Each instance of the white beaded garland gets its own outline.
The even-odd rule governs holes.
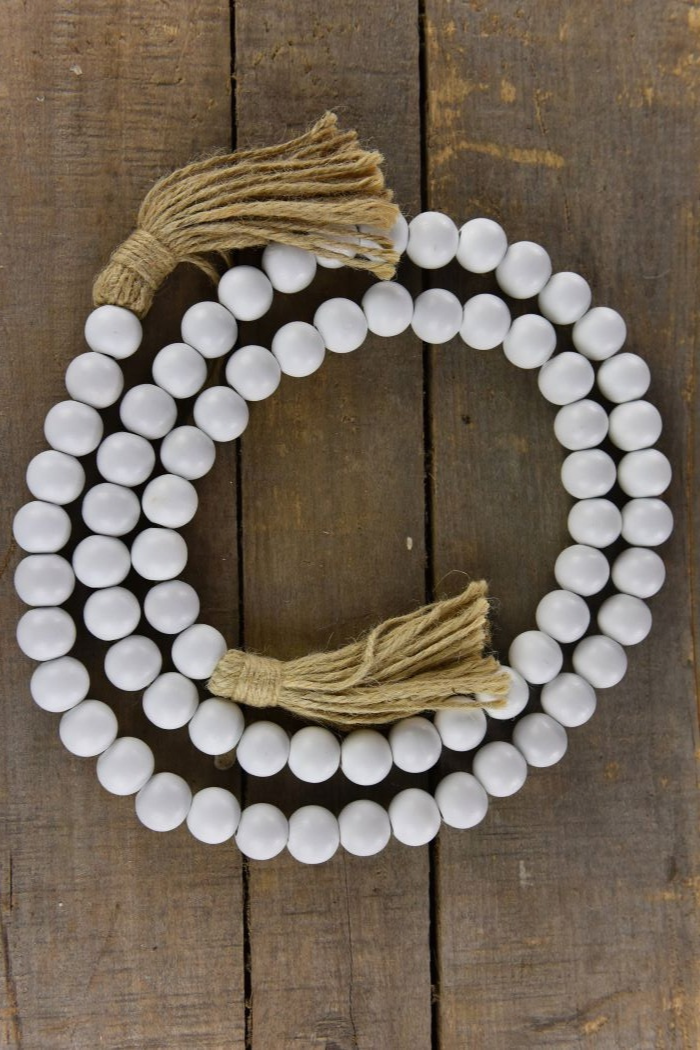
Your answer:
[[[572,660],[575,672],[584,678],[595,688],[609,688],[619,683],[627,670],[627,658],[624,650],[618,642],[604,635],[590,635],[580,641],[574,650]]]
[[[96,757],[110,747],[116,738],[118,730],[117,718],[111,708],[103,702],[88,698],[63,714],[59,724],[59,734],[61,741],[68,751],[78,757]]]
[[[629,353],[620,353],[603,362],[597,371],[597,384],[600,391],[608,400],[614,403],[622,403],[643,398],[648,389],[651,377],[649,368],[646,362],[637,355]]]
[[[73,569],[78,580],[86,586],[96,589],[115,586],[121,583],[128,575],[131,565],[129,550],[121,540],[114,537],[98,535],[90,535],[81,541],[75,548],[72,561]]]
[[[341,757],[341,749],[339,741],[331,731],[319,726],[308,726],[294,733],[290,741],[288,763],[291,771],[297,778],[308,783],[320,783],[329,779],[339,768]]]
[[[592,498],[579,501],[573,505],[568,515],[567,528],[572,538],[578,543],[600,548],[604,548],[615,542],[621,534],[623,517],[618,507],[608,499],[600,498]]]
[[[443,822],[454,828],[465,829],[474,827],[485,818],[488,808],[488,794],[477,778],[470,773],[458,771],[447,775],[438,785],[435,792],[435,797]]]
[[[181,776],[168,772],[160,772],[151,777],[136,795],[135,804],[136,815],[143,825],[152,831],[163,832],[172,831],[184,822],[192,802],[192,794],[188,784]]]
[[[320,332],[312,325],[305,322],[294,321],[282,326],[273,337],[271,350],[278,362],[283,373],[292,377],[306,377],[319,369],[325,357],[325,344]]]
[[[176,672],[167,672],[158,676],[145,690],[142,703],[144,712],[151,723],[162,729],[173,730],[185,726],[196,712],[199,702],[198,691],[192,680]]]
[[[624,646],[636,645],[645,639],[651,630],[652,616],[648,606],[639,598],[625,594],[617,594],[608,598],[600,607],[597,618],[598,626],[602,633]]]
[[[552,273],[552,265],[548,254],[542,246],[530,241],[521,241],[510,245],[496,270],[496,278],[501,289],[508,295],[516,299],[528,299],[539,294],[547,283]]]
[[[97,409],[103,409],[115,403],[122,393],[124,382],[122,370],[114,359],[102,353],[88,352],[77,356],[68,367],[65,378],[66,388],[71,398]]]
[[[672,476],[671,466],[666,456],[657,449],[643,449],[627,453],[620,461],[617,470],[617,478],[621,489],[630,497],[654,497],[662,495],[669,486]]]
[[[214,464],[216,452],[213,440],[198,427],[183,425],[175,428],[164,438],[160,448],[160,459],[166,471],[191,481],[196,480],[207,474]]]
[[[657,546],[664,543],[671,535],[674,523],[672,511],[667,504],[656,498],[640,498],[630,500],[624,507],[621,515],[622,521],[621,533],[624,540],[632,546]]]
[[[551,591],[541,599],[536,610],[536,621],[539,629],[561,643],[571,643],[582,637],[588,628],[590,621],[590,612],[587,604],[581,594],[565,589]]]
[[[91,312],[86,321],[84,333],[86,341],[91,350],[105,354],[116,359],[123,359],[132,355],[140,347],[142,336],[142,327],[139,318],[129,310],[115,305],[101,305]]]
[[[338,816],[340,843],[346,851],[352,855],[365,857],[377,855],[387,846],[391,836],[391,823],[386,809],[374,801],[361,799],[347,804]]]
[[[634,451],[653,446],[662,434],[662,420],[658,409],[649,402],[642,400],[634,400],[617,405],[610,414],[609,421],[610,440],[622,451]]]
[[[592,400],[584,399],[563,406],[556,415],[554,423],[555,437],[564,448],[574,451],[592,448],[600,444],[606,437],[609,425],[608,416],[603,406]]]
[[[480,744],[486,734],[487,728],[487,718],[483,709],[474,707],[465,707],[464,709],[456,708],[437,711],[434,718],[434,723],[440,735],[443,745],[453,751],[464,752],[472,750]]]
[[[226,380],[236,393],[247,401],[260,401],[272,395],[278,387],[281,379],[281,370],[279,362],[271,352],[262,346],[248,345],[238,349],[230,358],[226,367]]]
[[[209,678],[218,662],[227,650],[226,642],[222,634],[213,627],[205,624],[194,624],[178,635],[173,644],[171,652],[172,660],[177,670],[191,679],[200,681]]]
[[[529,765],[538,768],[548,767],[557,763],[565,754],[568,742],[566,732],[562,725],[546,713],[535,712],[524,716],[515,726],[513,734],[513,742],[524,757]]]
[[[200,607],[199,597],[191,585],[181,580],[169,580],[156,585],[149,590],[144,601],[144,614],[149,624],[160,633],[171,635],[178,634],[193,625],[199,615]]]
[[[544,632],[531,630],[519,634],[512,642],[509,651],[509,664],[528,682],[535,684],[542,684],[554,678],[560,672],[563,661],[563,656],[560,646],[554,639]]]
[[[455,258],[459,242],[459,233],[452,219],[442,213],[435,211],[428,211],[420,214],[411,220],[408,227],[408,241],[406,252],[410,260],[421,268],[431,270],[443,267]]]
[[[183,399],[193,396],[201,389],[207,379],[207,364],[201,354],[187,343],[171,343],[162,348],[155,357],[152,368],[152,375],[155,383],[174,398]]]
[[[440,811],[435,800],[428,792],[418,788],[407,788],[394,796],[388,807],[388,813],[394,837],[403,844],[409,846],[418,846],[425,845],[437,835],[441,819]]]
[[[603,361],[618,353],[624,344],[626,337],[626,324],[618,312],[607,307],[594,307],[575,323],[572,333],[572,340],[578,352],[590,360]]]
[[[356,350],[366,338],[368,327],[367,320],[361,308],[352,300],[344,298],[334,298],[325,301],[315,312],[313,324],[320,334],[327,350],[337,353],[347,353]]]
[[[525,314],[515,319],[503,340],[503,348],[505,356],[512,364],[524,369],[540,368],[551,357],[556,347],[557,338],[555,329],[547,319],[535,314]]]
[[[501,226],[493,220],[481,217],[467,221],[459,230],[459,241],[456,256],[460,265],[469,272],[481,274],[494,271],[504,258],[508,246],[505,232]]]
[[[136,794],[147,782],[153,774],[155,762],[151,748],[143,741],[134,737],[120,737],[105,751],[98,757],[96,769],[98,781],[110,793],[121,796]]]
[[[286,764],[290,751],[290,743],[288,735],[282,727],[272,722],[262,720],[248,725],[243,732],[236,750],[236,759],[241,768],[248,774],[259,777],[273,776],[282,770]]]
[[[365,315],[369,331],[383,337],[397,336],[408,328],[412,320],[414,308],[413,298],[406,288],[395,282],[379,282],[371,286],[364,295],[362,301],[362,308]]]
[[[194,794],[186,820],[188,829],[195,839],[207,844],[219,844],[230,840],[235,833],[239,823],[241,812],[240,805],[234,795],[226,789],[212,786],[201,790]]]
[[[579,401],[589,393],[594,384],[595,374],[590,362],[579,354],[565,351],[546,362],[541,368],[538,375],[538,385],[541,393],[547,401],[560,406]]]
[[[265,803],[256,803],[243,808],[235,837],[236,844],[243,855],[254,860],[268,860],[278,855],[286,846],[289,833],[289,824],[287,819],[278,807]]]
[[[495,295],[484,293],[473,297],[466,302],[463,309],[462,321],[459,333],[466,345],[474,349],[481,350],[493,349],[502,344],[511,324],[511,313],[504,301]]]
[[[62,549],[68,542],[72,528],[70,518],[63,508],[52,503],[36,500],[23,505],[13,518],[13,536],[19,547],[27,553],[54,553]]]
[[[295,246],[279,244],[270,244],[265,247],[262,256],[262,267],[275,290],[284,293],[297,293],[310,285],[316,273],[317,263],[313,254]]]
[[[538,296],[538,305],[542,314],[554,324],[563,325],[573,324],[579,320],[589,308],[592,296],[590,287],[583,277],[573,272],[563,271],[553,274]]]
[[[131,635],[114,643],[106,653],[104,664],[106,677],[117,688],[126,692],[140,691],[150,685],[159,674],[162,666],[162,657],[157,644],[145,636]]]
[[[336,852],[340,843],[340,832],[337,818],[325,808],[317,805],[307,805],[295,811],[289,819],[289,830],[287,848],[290,854],[300,862],[308,864],[319,864],[328,861]]]
[[[133,633],[140,621],[141,611],[137,597],[123,587],[113,586],[94,591],[86,601],[83,612],[84,623],[92,636],[104,641],[116,641]]]
[[[198,498],[196,490],[190,481],[173,474],[163,474],[149,482],[143,493],[141,504],[144,514],[152,524],[171,529],[181,528],[192,520],[198,508]]]
[[[368,729],[356,729],[347,734],[341,742],[341,769],[346,778],[354,784],[365,786],[375,785],[385,779],[391,770],[393,762],[392,752],[388,741],[378,730]]]
[[[47,442],[55,450],[72,456],[81,457],[90,453],[99,445],[103,432],[103,425],[101,417],[95,409],[78,401],[68,400],[55,405],[47,414],[44,426],[44,431]]]
[[[633,595],[640,598],[649,598],[656,594],[661,588],[665,581],[665,567],[662,560],[656,552],[645,548],[635,547],[630,547],[619,554],[612,567],[612,581],[619,591]]]
[[[63,656],[41,663],[33,672],[30,682],[30,690],[32,697],[37,705],[48,712],[59,713],[66,711],[76,706],[87,696],[90,682],[87,670],[81,662],[71,656]]]
[[[389,733],[389,742],[392,752],[394,764],[400,769],[412,773],[422,773],[433,767],[439,759],[442,748],[440,734],[431,721],[421,716],[415,716],[400,720],[393,725]]]
[[[488,714],[492,719],[503,720],[514,718],[527,706],[529,699],[529,687],[522,675],[517,671],[502,664],[502,669],[508,673],[511,681],[505,704],[501,706],[488,708]],[[477,693],[476,698],[480,701],[485,702],[495,699],[487,694]]]
[[[188,309],[183,316],[181,324],[181,334],[183,342],[194,348],[206,359],[216,359],[230,352],[236,342],[238,331],[237,323],[232,313],[219,303],[208,301],[204,301],[195,304]]]
[[[93,533],[118,537],[128,534],[136,527],[141,513],[141,506],[138,498],[132,489],[105,481],[90,488],[82,501],[81,511],[84,522]]]
[[[162,438],[173,428],[177,417],[177,406],[172,396],[158,385],[152,384],[141,384],[131,388],[122,399],[120,407],[120,418],[126,430],[137,434],[152,441]]]
[[[597,548],[582,544],[575,544],[563,550],[555,560],[554,575],[560,587],[586,597],[596,594],[603,589],[608,581],[610,573],[610,566],[604,554]]]
[[[200,704],[188,725],[189,735],[193,745],[205,754],[216,756],[229,752],[236,746],[242,734],[245,724],[242,712],[235,703],[215,697],[210,697]]]
[[[26,484],[36,500],[62,506],[73,502],[81,492],[85,483],[85,473],[83,467],[75,457],[50,449],[37,455],[30,461],[26,474]]]
[[[523,785],[527,777],[527,764],[521,753],[511,744],[504,741],[493,741],[482,746],[476,753],[473,763],[473,773],[488,794],[494,797],[507,797],[517,792]]]
[[[202,392],[198,397],[194,406],[194,420],[201,431],[214,441],[227,442],[237,439],[246,429],[249,419],[249,409],[243,397],[227,386],[213,386]]]
[[[15,571],[14,586],[20,600],[30,606],[60,606],[72,595],[75,584],[75,576],[69,563],[58,554],[38,554],[26,557],[20,561]]]
[[[576,674],[565,672],[543,686],[540,699],[543,710],[562,725],[568,728],[574,728],[585,724],[594,714],[597,704],[595,690],[585,679]]]
[[[110,435],[103,440],[97,452],[97,467],[100,474],[106,481],[128,487],[135,487],[143,483],[151,474],[155,464],[155,451],[148,440],[138,435],[126,432],[117,432]]]
[[[456,296],[447,290],[434,288],[424,291],[416,298],[411,326],[417,337],[423,342],[433,345],[440,345],[449,341],[459,332],[462,322],[462,307]]]
[[[238,265],[228,270],[220,279],[217,290],[217,295],[220,302],[239,321],[251,321],[261,318],[270,308],[273,298],[273,287],[268,277],[256,267],[245,265]]]
[[[566,491],[577,499],[588,499],[606,495],[615,483],[617,472],[614,461],[607,453],[599,449],[586,449],[570,453],[563,462],[561,470],[561,480]]]

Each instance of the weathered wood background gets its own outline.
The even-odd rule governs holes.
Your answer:
[[[2,743],[3,747],[2,940],[5,974],[0,1043],[25,1050],[163,1050],[324,1048],[330,1050],[534,1050],[585,1046],[599,1050],[692,1050],[700,1045],[697,907],[699,890],[694,682],[697,505],[692,496],[696,417],[700,6],[680,0],[519,4],[501,0],[325,0],[236,0],[231,12],[227,0],[5,0],[0,48],[2,483]],[[559,768],[535,774],[520,795],[495,805],[482,827],[469,833],[444,831],[432,849],[392,848],[369,862],[338,854],[329,865],[311,871],[284,857],[266,865],[242,864],[234,848],[199,846],[183,830],[158,837],[136,824],[132,800],[110,798],[96,786],[93,764],[68,757],[56,740],[56,719],[33,706],[27,688],[30,668],[12,642],[19,607],[10,585],[18,554],[9,539],[12,514],[27,497],[23,477],[28,458],[41,448],[43,414],[63,393],[64,369],[80,347],[92,275],[132,222],[139,200],[156,175],[214,146],[267,142],[296,131],[331,106],[385,153],[388,177],[409,216],[427,205],[463,219],[482,212],[503,220],[512,238],[542,240],[559,268],[581,268],[600,302],[617,306],[629,321],[630,341],[653,365],[652,395],[667,421],[662,444],[677,468],[670,496],[679,527],[668,548],[669,584],[654,602],[654,634],[632,657],[624,684],[603,697],[593,723],[571,733],[571,751]],[[347,638],[377,619],[459,585],[453,570],[487,575],[500,602],[498,645],[531,624],[536,598],[552,585],[551,564],[565,537],[566,500],[555,484],[561,455],[532,375],[509,368],[500,354],[470,354],[458,343],[425,352],[410,338],[368,342],[357,355],[335,356],[308,382],[285,380],[277,396],[256,408],[239,450],[226,447],[202,489],[203,511],[189,533],[192,577],[201,580],[206,614],[234,640],[283,656]],[[235,784],[248,799],[283,797],[288,810],[316,795],[295,782],[245,783],[191,753],[185,734],[153,734],[159,761],[197,783]],[[129,380],[147,377],[154,349],[175,336],[183,305],[211,292],[196,275],[178,273],[148,322],[148,347],[130,365]],[[311,317],[314,303],[346,279],[324,274],[309,293],[275,309],[275,317]],[[137,700],[120,699],[120,723],[146,732]],[[347,789],[338,778],[324,791],[330,805],[340,805]],[[450,271],[446,278],[462,293],[482,285]]]

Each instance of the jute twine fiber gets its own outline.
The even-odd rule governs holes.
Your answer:
[[[357,227],[364,224],[377,231],[389,231],[399,215],[381,171],[382,155],[361,149],[355,131],[338,131],[336,114],[326,113],[307,133],[280,145],[218,154],[167,174],[150,189],[139,210],[136,229],[115,251],[93,285],[93,303],[120,305],[143,317],[150,307],[156,290],[180,262],[192,263],[218,281],[218,272],[206,255],[279,243],[293,245],[386,279],[393,277],[399,257],[386,233],[377,232],[359,239]],[[496,707],[504,705],[511,679],[487,649],[489,642],[489,605],[484,581],[471,583],[461,594],[382,622],[361,639],[334,651],[314,653],[287,662],[234,649],[223,655],[207,686],[212,694],[258,707],[281,707],[305,719],[343,728],[389,723],[423,711],[469,706]],[[356,252],[348,256],[348,243]]]

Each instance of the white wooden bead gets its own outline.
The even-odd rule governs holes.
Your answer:
[[[358,304],[347,298],[332,298],[321,304],[314,315],[313,324],[319,332],[327,350],[337,353],[345,353],[354,351],[360,346],[366,337],[368,328],[364,313]]]
[[[320,783],[329,779],[339,769],[341,754],[340,743],[331,731],[321,727],[309,726],[295,732],[292,736],[289,749],[289,768],[296,777],[308,783]]]
[[[547,319],[535,314],[525,314],[515,319],[503,341],[504,354],[511,363],[523,369],[539,368],[550,358],[556,347],[557,338],[555,329]]]
[[[434,798],[427,792],[418,788],[408,788],[396,794],[389,804],[388,812],[394,837],[400,842],[409,846],[419,846],[427,844],[436,836],[439,830],[441,819],[439,808]]]
[[[335,854],[340,843],[340,832],[337,818],[325,808],[317,805],[308,805],[296,810],[289,819],[289,832],[287,849],[294,858],[302,863],[314,865],[326,862]]]
[[[516,723],[513,734],[513,742],[531,767],[544,768],[554,765],[562,759],[567,749],[568,741],[566,732],[560,723],[546,713],[536,712],[525,716]]]
[[[103,440],[97,452],[97,468],[102,477],[107,481],[128,487],[134,487],[143,483],[150,475],[155,464],[155,452],[151,443],[140,436],[125,432],[118,432],[110,435]]]
[[[610,573],[610,567],[607,558],[599,549],[583,544],[574,544],[563,550],[556,559],[554,570],[555,577],[560,587],[586,597],[599,593],[607,584]]]
[[[236,750],[236,758],[239,765],[246,773],[259,777],[268,777],[279,773],[286,765],[290,750],[290,743],[288,734],[282,727],[273,722],[261,720],[250,724],[244,730]]]
[[[86,586],[95,589],[115,586],[121,583],[127,576],[131,567],[129,551],[125,544],[117,538],[98,535],[91,535],[82,540],[75,548],[72,561],[73,569],[78,580]]]
[[[358,227],[360,232],[372,236],[383,234],[389,238],[394,248],[399,254],[403,254],[407,248],[409,234],[408,223],[402,214],[400,214],[392,227],[387,231],[363,224]],[[368,245],[366,238],[361,238],[361,244],[366,247],[372,245],[371,240]]]
[[[539,294],[547,283],[552,273],[551,261],[546,251],[538,244],[528,241],[521,241],[510,245],[496,270],[496,278],[501,289],[508,295],[516,299],[527,299]]]
[[[624,676],[627,668],[627,658],[624,650],[618,642],[604,635],[590,635],[580,641],[574,650],[572,658],[574,670],[591,684],[595,688],[609,688],[618,684]]]
[[[390,773],[393,763],[393,759],[390,746],[386,738],[375,729],[356,729],[345,735],[341,745],[341,765],[343,773],[350,782],[364,786],[374,785],[383,780]]]
[[[161,772],[152,776],[136,795],[135,804],[136,815],[142,824],[150,830],[161,832],[172,831],[183,823],[191,806],[192,796],[190,787],[182,777],[169,772]]]
[[[26,480],[29,490],[37,500],[60,505],[65,505],[75,500],[83,489],[85,482],[85,472],[78,460],[71,456],[51,450],[37,454],[30,462],[26,474]]]
[[[226,367],[226,379],[229,384],[240,396],[248,401],[260,401],[272,395],[279,386],[281,375],[280,364],[272,353],[264,347],[256,345],[248,345],[237,350],[230,358]]]
[[[85,339],[91,349],[117,359],[127,358],[136,352],[140,345],[142,337],[142,326],[137,316],[127,309],[113,305],[103,305],[98,307],[89,314],[85,326]]]
[[[569,533],[576,542],[599,548],[604,548],[612,544],[619,538],[622,528],[622,515],[618,507],[608,499],[595,498],[582,500],[573,505],[569,513],[567,525]]]
[[[589,284],[582,276],[573,272],[563,271],[553,274],[538,296],[538,305],[542,314],[555,324],[562,325],[575,324],[589,308],[592,296]]]
[[[535,684],[542,684],[554,678],[561,670],[563,655],[559,644],[545,632],[530,630],[519,634],[512,642],[509,651],[509,663],[528,682]]]
[[[225,355],[233,348],[238,334],[238,327],[234,316],[218,302],[204,301],[195,304],[186,311],[181,321],[181,336],[183,341],[198,351],[205,359],[215,359]]]
[[[237,393],[227,386],[215,386],[207,389],[198,396],[194,406],[194,419],[199,429],[215,441],[226,442],[237,439],[246,429],[249,419],[249,410],[246,401]]]
[[[617,405],[610,414],[609,421],[610,440],[623,451],[633,451],[653,446],[658,440],[662,431],[662,420],[658,409],[648,401],[636,400]]]
[[[141,611],[137,597],[123,587],[113,586],[96,591],[88,597],[83,610],[84,623],[92,636],[104,641],[115,641],[132,634],[140,621]]]
[[[237,265],[230,269],[221,277],[217,290],[217,295],[221,304],[228,309],[238,321],[250,321],[259,319],[269,310],[273,300],[273,288],[268,276],[256,267],[245,265]]]
[[[639,598],[625,594],[616,594],[605,600],[599,610],[597,620],[600,631],[624,646],[637,645],[648,636],[652,625],[652,615],[647,605]]]
[[[338,819],[340,838],[340,843],[346,851],[352,855],[365,857],[379,854],[387,845],[391,836],[391,825],[387,811],[376,802],[364,798],[347,804],[340,813]]]
[[[566,491],[577,499],[587,499],[603,496],[610,491],[615,482],[617,473],[614,461],[607,453],[599,449],[588,449],[573,452],[565,458],[561,470],[561,480]]]
[[[586,396],[594,386],[595,376],[593,368],[588,360],[577,353],[564,351],[545,363],[541,368],[538,375],[538,386],[542,395],[551,403],[557,405],[565,405],[578,401]]]
[[[280,244],[270,244],[265,247],[262,256],[262,266],[273,287],[277,291],[285,293],[296,293],[308,287],[312,282],[316,273],[317,263],[313,254],[298,247]]]
[[[585,399],[566,405],[559,409],[554,422],[555,437],[564,448],[575,451],[591,448],[601,444],[608,432],[608,416],[602,405],[589,399]]]
[[[462,321],[462,307],[455,294],[443,289],[427,289],[416,298],[411,326],[415,334],[422,342],[434,345],[442,345],[459,333]]]
[[[27,556],[18,563],[14,576],[14,587],[22,602],[30,606],[60,606],[68,599],[74,590],[75,578],[72,568],[66,559],[56,554],[40,554]]]
[[[151,639],[138,635],[131,635],[114,643],[107,651],[104,664],[106,677],[115,687],[126,692],[133,692],[143,690],[154,681],[161,671],[162,657],[159,648]]]
[[[192,680],[176,672],[167,672],[158,676],[145,690],[142,701],[144,713],[151,723],[162,729],[173,730],[186,726],[198,708],[199,700],[197,688]]]
[[[672,534],[674,523],[672,511],[667,504],[657,498],[641,498],[631,500],[625,504],[622,513],[622,535],[626,542],[633,546],[657,546],[664,543]]]
[[[90,684],[88,671],[81,662],[70,656],[64,656],[40,664],[33,672],[30,682],[30,692],[36,704],[44,710],[55,713],[64,712],[74,707],[87,696]]]
[[[277,359],[284,374],[294,377],[306,377],[319,369],[325,357],[325,346],[322,336],[314,326],[304,322],[295,321],[282,326],[273,337],[271,351]]]
[[[527,777],[527,764],[521,753],[511,744],[504,741],[493,741],[479,748],[474,758],[473,767],[474,775],[489,795],[496,797],[507,797],[516,793],[523,785]]]
[[[651,376],[647,363],[640,356],[630,353],[620,353],[603,362],[597,373],[597,385],[602,394],[610,401],[614,403],[622,403],[643,398],[649,388]]]
[[[233,702],[216,697],[210,697],[200,704],[188,725],[188,732],[193,745],[205,754],[216,756],[229,752],[236,746],[242,734],[245,724],[241,709]]]
[[[585,634],[590,622],[590,612],[587,604],[581,595],[568,590],[561,589],[549,592],[539,602],[536,612],[536,622],[539,629],[561,643],[570,643],[579,639]]]
[[[137,793],[152,776],[155,763],[153,753],[145,742],[135,737],[120,737],[108,749],[98,757],[96,770],[98,779],[103,788],[115,795],[124,796]]]
[[[369,331],[383,337],[390,337],[399,335],[409,327],[413,314],[413,298],[406,288],[394,281],[383,281],[371,286],[364,295],[362,301],[362,308],[366,318]]]
[[[672,478],[672,470],[669,461],[665,455],[656,449],[644,449],[628,453],[620,460],[617,470],[617,479],[622,490],[631,497],[654,497],[662,495],[668,487]]]
[[[197,427],[186,425],[175,428],[164,439],[160,448],[161,461],[167,472],[177,475],[191,481],[205,476],[214,464],[216,453],[215,445],[210,437]]]
[[[169,344],[161,349],[155,357],[152,368],[152,375],[155,383],[173,397],[179,399],[189,398],[198,392],[205,383],[207,376],[207,364],[201,354],[192,347],[185,343],[178,342]]]
[[[122,370],[113,358],[100,353],[88,352],[75,357],[68,367],[65,379],[67,390],[71,398],[97,409],[103,409],[115,403],[123,391],[124,379]]]
[[[198,507],[198,498],[196,490],[190,481],[173,474],[163,474],[149,482],[143,493],[141,504],[144,514],[153,524],[172,529],[178,529],[187,524],[193,519]]]
[[[144,615],[153,628],[163,634],[179,634],[194,623],[199,615],[200,607],[199,597],[191,585],[181,580],[170,580],[156,585],[149,590],[144,601]]]
[[[592,716],[596,709],[596,694],[589,682],[578,675],[566,672],[561,674],[543,686],[540,699],[543,710],[562,725],[568,728],[573,728],[585,724]]]
[[[472,297],[464,304],[460,335],[465,344],[477,350],[489,350],[501,345],[509,330],[511,323],[510,311],[504,301],[495,295],[484,293]]]
[[[612,580],[615,586],[619,591],[633,595],[640,598],[649,598],[658,592],[664,584],[666,575],[664,563],[656,552],[645,548],[631,547],[622,552],[615,561],[612,568]]]
[[[240,819],[241,811],[239,802],[231,792],[219,787],[207,787],[195,793],[186,820],[188,829],[195,839],[207,844],[219,844],[230,840],[235,833]]]
[[[469,272],[481,274],[493,271],[501,263],[508,247],[506,234],[502,227],[493,220],[483,217],[468,220],[459,230],[459,241],[456,256],[461,266]]]
[[[455,258],[459,242],[459,233],[455,224],[447,215],[434,211],[428,211],[419,214],[409,223],[407,253],[412,262],[421,268],[431,270],[445,266]]]
[[[441,737],[443,745],[453,751],[462,752],[470,751],[479,745],[486,734],[487,726],[487,719],[484,710],[480,708],[466,706],[462,709],[458,708],[441,710],[435,713],[434,723]]]
[[[69,752],[78,757],[96,757],[110,747],[116,738],[118,730],[118,724],[115,714],[107,704],[93,699],[87,699],[63,714],[59,724],[59,735],[63,744]]]
[[[626,324],[618,312],[607,307],[594,307],[578,320],[573,329],[572,340],[578,352],[591,360],[601,361],[611,357],[621,349],[626,339]]]
[[[217,664],[228,648],[223,635],[212,626],[204,624],[195,624],[178,635],[173,644],[171,654],[173,663],[178,671],[195,680],[203,680],[209,678]]]
[[[483,786],[475,776],[466,772],[457,771],[448,775],[440,781],[435,791],[435,798],[443,820],[449,826],[461,829],[473,828],[484,819],[488,809],[488,796]]]
[[[511,681],[505,705],[497,707],[488,707],[487,712],[488,716],[497,720],[506,720],[516,717],[527,705],[529,698],[529,688],[527,683],[520,673],[512,668],[502,665],[502,669],[508,673]],[[476,693],[476,698],[483,703],[496,698],[483,693]]]
[[[236,844],[243,855],[254,860],[269,860],[281,853],[287,843],[289,828],[287,819],[278,807],[265,803],[256,803],[243,808],[235,837]]]
[[[403,719],[392,725],[389,735],[389,741],[395,765],[406,772],[415,773],[423,772],[433,767],[439,759],[443,747],[439,732],[427,718],[416,716]]]
[[[103,432],[103,423],[100,415],[94,408],[78,401],[66,400],[55,405],[50,409],[45,418],[44,431],[47,442],[54,450],[73,456],[82,457],[93,451],[100,443]]]
[[[129,488],[106,482],[95,485],[87,491],[82,503],[81,511],[84,522],[93,533],[119,537],[131,532],[136,526],[140,518],[141,508],[139,500],[135,493]]]
[[[72,528],[70,518],[64,509],[54,504],[36,500],[25,504],[15,515],[13,522],[13,536],[19,547],[27,553],[53,553],[62,549],[68,542]]]
[[[177,417],[177,406],[172,396],[158,385],[152,384],[140,384],[128,390],[121,401],[120,410],[120,418],[125,429],[153,441],[164,437],[174,427]]]

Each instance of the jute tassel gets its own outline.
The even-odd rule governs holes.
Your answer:
[[[217,272],[205,254],[257,247],[273,242],[298,246],[325,257],[341,259],[345,265],[370,271],[380,278],[392,278],[399,258],[389,238],[381,232],[359,240],[357,226],[362,224],[387,232],[399,217],[380,168],[381,154],[361,149],[355,131],[338,131],[336,114],[328,112],[302,136],[277,146],[247,149],[194,162],[160,179],[147,194],[139,211],[136,230],[116,249],[92,287],[95,306],[107,303],[124,306],[143,318],[157,289],[179,262],[191,262],[217,280]],[[357,254],[348,255],[349,242]]]
[[[301,717],[342,728],[387,723],[424,711],[467,706],[496,707],[504,705],[511,680],[494,657],[483,652],[489,640],[487,586],[483,581],[470,584],[462,593],[381,623],[363,639],[331,652],[314,653],[286,662],[236,650],[224,654],[207,686],[213,694],[258,707],[281,707]]]

